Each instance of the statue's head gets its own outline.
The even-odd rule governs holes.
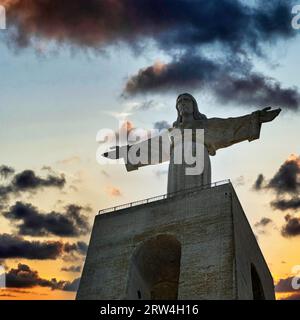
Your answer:
[[[205,115],[200,113],[198,107],[197,103],[195,99],[191,94],[187,93],[183,93],[178,96],[176,103],[177,115],[178,113],[177,121],[173,123],[175,126],[180,124],[182,121],[182,116],[185,115],[190,115],[192,114],[194,119],[197,120],[206,119]]]

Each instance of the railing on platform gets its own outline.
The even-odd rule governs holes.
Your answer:
[[[224,180],[205,185],[199,187],[195,187],[193,188],[180,190],[172,193],[169,193],[149,198],[132,202],[112,207],[99,210],[98,214],[102,214],[112,212],[114,212],[118,210],[125,209],[131,207],[149,203],[156,201],[172,198],[172,197],[180,195],[184,195],[193,193],[197,192],[214,187],[225,184],[230,183],[230,179],[225,179],[227,180]]]

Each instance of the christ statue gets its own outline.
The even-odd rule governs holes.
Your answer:
[[[111,159],[125,158],[125,154],[129,152],[131,148],[138,151],[138,147],[148,146],[156,140],[160,138],[158,147],[154,148],[149,148],[149,158],[155,158],[156,160],[146,163],[131,163],[127,158],[126,167],[127,171],[136,170],[144,165],[162,163],[170,160],[168,172],[168,194],[182,190],[211,184],[211,173],[210,156],[215,156],[218,149],[225,148],[237,143],[248,140],[250,142],[260,137],[261,124],[267,122],[274,120],[280,113],[281,109],[272,110],[268,107],[240,117],[220,118],[208,118],[203,114],[199,112],[198,106],[194,97],[187,93],[179,95],[176,102],[177,118],[172,127],[159,136],[140,142],[130,145],[118,147],[114,150],[105,153],[102,155]],[[192,168],[191,164],[184,161],[178,164],[174,159],[174,150],[179,147],[180,149],[186,147],[183,142],[180,144],[173,139],[168,140],[170,144],[169,152],[163,151],[160,146],[162,142],[161,138],[167,135],[171,136],[176,130],[185,134],[187,128],[193,131],[190,147],[191,152],[195,152],[197,145],[194,132],[198,129],[202,129],[204,133],[202,142],[203,148],[203,170],[198,174],[187,174],[187,168]]]

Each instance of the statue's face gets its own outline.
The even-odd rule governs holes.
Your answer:
[[[186,116],[192,114],[193,114],[194,110],[193,101],[189,96],[182,95],[177,102],[177,106],[180,116]]]

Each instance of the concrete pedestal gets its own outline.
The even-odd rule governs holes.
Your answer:
[[[126,208],[96,216],[79,288],[76,299],[94,299],[98,300],[117,299],[275,299],[273,280],[259,247],[232,185],[228,183],[216,187],[185,193],[149,203]]]

